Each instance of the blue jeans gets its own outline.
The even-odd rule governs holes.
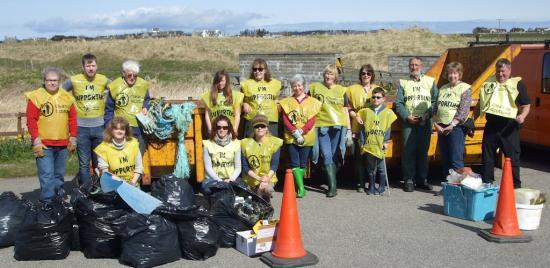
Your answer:
[[[63,186],[64,186],[64,177],[66,169],[66,162],[68,151],[66,147],[52,146],[44,150],[44,157],[36,158],[36,161],[41,191],[40,196],[40,200],[43,202],[49,203],[57,196],[63,197],[65,194]]]
[[[332,126],[328,127],[318,127],[317,130],[319,147],[323,160],[324,165],[330,165],[335,163],[337,158],[336,152],[339,146],[340,140],[340,133],[343,126]]]
[[[464,149],[465,131],[463,127],[457,126],[447,135],[438,134],[438,142],[444,177],[448,176],[449,169],[454,169],[455,171],[464,167],[463,154],[464,156]]]
[[[367,168],[366,166],[367,172],[367,176],[369,180],[369,185],[368,190],[371,194],[377,191],[381,193],[385,191],[386,182],[387,178],[386,179],[387,173],[386,175],[385,161],[365,152],[364,157],[366,160]],[[377,176],[379,180],[379,188],[376,190],[375,183]]]
[[[90,160],[92,160],[92,167],[95,168],[97,167],[97,157],[93,151],[102,141],[103,137],[103,129],[102,125],[97,127],[78,127],[77,146],[77,151],[79,162],[79,170],[78,174],[79,180],[80,185],[82,185],[90,180]]]
[[[294,168],[306,168],[309,155],[313,147],[309,146],[298,146],[294,144],[288,144],[287,149],[290,157],[291,167]]]

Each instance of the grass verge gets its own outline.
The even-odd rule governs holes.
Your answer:
[[[31,150],[31,146],[29,141],[19,141],[15,139],[5,139],[0,141],[0,178],[10,178],[23,177],[36,176],[37,174],[36,162]],[[66,175],[73,175],[77,173],[78,169],[78,159],[76,154],[71,154],[68,158],[66,170]]]

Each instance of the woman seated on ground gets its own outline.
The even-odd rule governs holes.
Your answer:
[[[220,181],[228,183],[237,180],[241,172],[241,145],[238,139],[230,119],[224,115],[218,115],[212,123],[213,127],[208,140],[203,140],[203,156],[205,173],[206,177],[201,186],[201,192],[206,195],[212,194],[211,186]]]
[[[293,94],[294,95],[283,99],[280,102],[282,110],[282,116],[285,127],[284,135],[284,139],[290,158],[291,165],[297,189],[297,197],[300,198],[304,197],[306,193],[304,188],[303,177],[306,171],[308,158],[316,139],[315,126],[316,114],[318,114],[321,108],[321,103],[316,99],[307,95],[304,91],[305,85],[305,81],[302,75],[297,75],[292,78],[290,82]]]
[[[252,138],[246,138],[241,141],[242,151],[243,177],[244,181],[252,190],[257,192],[263,199],[269,202],[272,196],[273,188],[277,181],[276,172],[279,162],[280,151],[283,141],[277,137],[273,137],[268,129],[269,122],[267,117],[263,115],[256,115],[250,122],[254,130]]]
[[[104,131],[104,135],[103,142],[94,149],[98,159],[98,167],[101,173],[107,171],[113,174],[114,177],[120,178],[139,188],[139,180],[143,172],[143,168],[142,159],[139,148],[139,144],[136,138],[133,139],[132,130],[128,121],[122,117],[114,117],[107,125],[107,127]]]

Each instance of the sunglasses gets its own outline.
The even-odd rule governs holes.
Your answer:
[[[361,75],[366,75],[371,76],[374,74],[371,72],[361,72]]]
[[[217,128],[216,126],[217,130],[228,130],[229,128],[229,126],[217,126]]]
[[[259,124],[254,126],[255,129],[266,128],[267,126],[263,124]]]
[[[380,96],[373,96],[370,98],[375,99],[381,99],[384,97]]]
[[[264,70],[264,68],[259,67],[261,68],[252,68],[253,72],[263,72]]]

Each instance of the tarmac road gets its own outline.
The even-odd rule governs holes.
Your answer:
[[[498,244],[488,242],[476,234],[479,229],[491,228],[492,222],[472,222],[443,215],[443,198],[433,194],[441,188],[436,186],[433,192],[416,191],[412,193],[405,193],[399,188],[391,188],[391,197],[369,196],[351,190],[339,189],[337,198],[327,199],[321,192],[309,191],[307,197],[298,201],[304,248],[320,257],[319,267],[469,267],[550,267],[550,212],[544,208],[540,228],[535,231],[524,232],[532,236],[533,242],[522,244]],[[56,261],[18,262],[13,257],[13,247],[0,249],[0,259],[3,267],[109,267],[120,266],[117,259],[86,259],[81,252],[72,251],[67,259]],[[548,159],[543,156],[548,152],[535,151],[524,155],[521,173],[524,186],[550,193],[550,167]],[[219,248],[217,255],[205,261],[196,261],[182,260],[164,266],[172,267],[263,267],[263,263],[257,258],[250,258],[233,249],[225,249]],[[14,179],[0,179],[1,191],[13,191],[27,197],[36,196],[38,185],[37,178],[18,178]],[[283,193],[276,192],[273,201],[277,219]]]

